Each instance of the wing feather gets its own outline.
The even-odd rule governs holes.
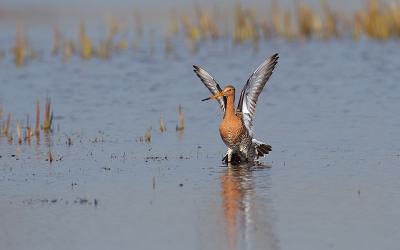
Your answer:
[[[252,136],[253,132],[253,120],[255,109],[257,105],[258,98],[264,87],[266,83],[272,74],[275,67],[277,63],[278,58],[278,53],[276,53],[261,64],[249,78],[242,90],[237,109],[237,112],[241,112],[243,121],[251,136]]]
[[[194,71],[207,88],[209,89],[213,96],[214,95],[215,95],[221,92],[222,92],[222,90],[219,85],[214,79],[214,78],[209,75],[205,70],[199,67],[194,65]],[[221,109],[223,113],[224,114],[225,114],[226,106],[226,97],[221,96],[216,98],[219,103]]]

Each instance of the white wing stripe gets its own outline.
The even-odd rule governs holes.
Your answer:
[[[242,118],[246,127],[252,137],[253,132],[253,118],[258,99],[258,97],[269,78],[272,74],[278,59],[278,54],[275,54],[262,63],[250,77],[247,82],[243,89],[244,91],[244,96],[241,104],[238,105],[242,105],[242,114],[243,112]]]

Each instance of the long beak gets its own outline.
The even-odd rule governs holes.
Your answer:
[[[219,93],[215,95],[208,98],[201,100],[204,101],[216,98],[224,95],[224,93],[222,92],[220,93]]]

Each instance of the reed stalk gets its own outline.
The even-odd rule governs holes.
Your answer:
[[[16,121],[17,136],[18,140],[18,144],[21,144],[22,142],[21,137],[20,124],[18,118]]]
[[[141,11],[136,10],[133,13],[135,23],[136,31],[136,35],[141,36],[143,33],[143,29],[144,31],[143,26],[142,18],[140,12]]]
[[[79,32],[79,36],[81,44],[81,54],[84,59],[88,59],[91,58],[92,54],[92,45],[90,37],[86,34],[86,30],[85,23],[83,22],[81,22]]]
[[[49,157],[49,160],[50,164],[51,164],[53,160],[53,156],[51,150],[50,149],[48,153]]]
[[[29,121],[29,115],[27,115],[27,127],[26,125],[27,131],[26,131],[27,133],[25,137],[25,130],[24,133],[24,140],[28,140],[28,144],[30,145],[30,140],[32,135],[34,134],[31,128],[31,125]]]
[[[160,126],[160,132],[162,133],[164,130],[164,125],[162,115],[160,114],[159,124]]]
[[[7,120],[4,127],[2,129],[2,135],[7,135],[8,133],[8,131],[10,124],[11,110],[8,115]]]
[[[146,135],[145,133],[145,137],[144,137],[146,142],[151,142],[151,133],[150,129],[148,129]]]
[[[326,40],[331,38],[334,37],[339,37],[338,23],[338,19],[337,17],[332,11],[327,1],[328,0],[321,0],[321,3],[325,18],[325,21],[323,27],[322,38]]]
[[[59,46],[60,42],[60,32],[58,28],[58,26],[54,26],[53,29],[53,43],[52,54],[54,55],[58,54],[60,45]]]
[[[150,49],[152,54],[154,54],[156,50],[155,34],[155,32],[156,31],[152,30],[150,32]]]
[[[193,24],[188,15],[187,12],[183,12],[181,17],[182,19],[182,24],[184,28],[185,32],[185,37],[191,40],[197,40],[199,37],[199,31],[197,27]]]
[[[66,134],[64,132],[64,134],[67,138],[67,145],[70,146],[72,145],[72,141],[70,137]]]
[[[174,11],[171,11],[170,18],[170,27],[172,34],[177,35],[178,35],[179,31],[179,26],[178,15],[176,10],[172,10]]]
[[[74,52],[74,46],[72,41],[67,41],[64,45],[63,56],[63,60],[67,62],[68,61],[69,61],[71,57]]]
[[[134,39],[133,47],[134,51],[138,51],[140,47],[140,35],[136,35]]]
[[[43,125],[43,129],[46,130],[50,130],[51,128],[52,121],[53,117],[53,113],[52,111],[50,116],[50,98],[48,96],[48,92],[46,95],[45,116],[45,120]]]
[[[38,135],[40,134],[39,123],[40,125],[40,103],[39,98],[37,98],[37,102],[36,117],[37,117],[36,119],[36,123],[35,134]]]
[[[92,54],[91,39],[86,35],[85,35],[82,40],[82,45],[81,49],[82,55],[83,58],[87,59],[91,58]]]
[[[114,49],[118,51],[120,51],[125,50],[128,46],[128,39],[125,38],[123,39],[118,43],[114,46]]]
[[[298,34],[300,37],[309,38],[313,35],[313,31],[312,27],[313,21],[313,13],[310,8],[306,5],[304,4],[300,4],[296,3],[297,20],[298,30]]]
[[[198,3],[194,4],[194,17],[186,11],[179,12],[173,9],[167,21],[165,36],[165,57],[169,56],[174,50],[171,37],[183,33],[187,49],[193,52],[198,52],[200,40],[205,41],[211,39],[217,39],[229,35],[236,45],[251,40],[254,51],[258,50],[261,31],[266,39],[272,38],[299,39],[319,38],[325,40],[340,37],[350,37],[357,39],[363,35],[367,36],[372,39],[384,40],[393,37],[400,37],[400,3],[395,1],[384,3],[378,0],[370,0],[354,13],[346,15],[331,9],[327,0],[320,0],[322,12],[317,12],[315,8],[303,3],[295,3],[294,7],[289,10],[280,9],[277,0],[271,0],[270,11],[272,15],[263,15],[262,19],[256,16],[255,10],[243,8],[238,2],[235,6],[232,24],[226,16],[229,11],[222,11],[218,8],[211,10],[203,8]],[[114,50],[120,51],[127,49],[130,42],[126,36],[116,44],[112,43],[119,32],[128,32],[127,21],[119,21],[110,15],[106,15],[107,33],[105,41],[100,41],[97,50],[93,45],[91,38],[87,35],[85,23],[81,21],[75,46],[71,41],[63,41],[58,25],[53,26],[53,37],[51,53],[57,55],[62,49],[64,61],[68,61],[77,50],[82,57],[88,59],[95,55],[100,58],[109,58]],[[36,51],[23,31],[21,19],[16,22],[16,36],[12,51],[15,65],[22,66],[31,58],[36,57]],[[134,30],[133,48],[136,52],[140,47],[141,38],[144,33],[144,23],[140,11],[133,10]],[[156,43],[154,30],[150,30],[151,53],[155,52]],[[0,62],[4,53],[0,50]]]
[[[15,57],[14,63],[18,66],[22,66],[24,65],[24,61],[26,54],[27,38],[22,36],[22,21],[20,20],[17,21],[16,30],[16,37],[14,45],[12,50]]]
[[[173,48],[171,40],[170,35],[169,29],[166,30],[165,39],[165,48],[164,57],[167,58],[168,58],[169,55],[173,52]]]
[[[180,126],[179,125],[178,130],[184,130],[184,120],[182,110],[181,105],[179,105],[178,110],[179,114]]]
[[[200,5],[197,2],[196,4],[195,2],[194,7],[198,22],[200,36],[203,41],[209,40],[208,39],[208,34],[210,30],[211,23],[211,19],[209,13],[201,9]]]

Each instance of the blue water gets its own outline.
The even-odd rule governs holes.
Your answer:
[[[52,28],[29,29],[29,38],[39,54],[21,67],[13,65],[13,55],[9,52],[14,40],[13,28],[0,35],[1,45],[6,51],[0,66],[0,100],[3,110],[2,122],[11,109],[11,130],[14,139],[10,144],[5,137],[0,137],[0,249],[128,249],[398,249],[400,215],[399,118],[398,113],[400,109],[398,40],[379,42],[363,38],[359,40],[301,41],[266,40],[260,43],[258,52],[254,52],[251,44],[235,45],[228,39],[200,43],[198,54],[187,51],[183,37],[172,38],[174,53],[165,59],[163,33],[156,33],[156,51],[151,53],[149,35],[144,35],[139,51],[134,51],[131,43],[127,51],[114,53],[110,60],[93,59],[85,61],[75,54],[69,62],[63,62],[61,55],[50,55]],[[219,161],[227,149],[219,137],[218,127],[222,117],[216,101],[200,102],[211,95],[192,71],[192,65],[199,65],[210,73],[222,87],[231,83],[239,90],[259,64],[277,51],[280,57],[279,63],[259,99],[255,117],[255,138],[272,145],[272,153],[261,160],[262,166],[241,169],[229,168]],[[47,91],[51,99],[51,108],[54,112],[53,131],[50,135],[42,131],[39,137],[18,145],[15,125],[17,118],[25,128],[28,114],[33,128],[36,121],[36,99],[40,98],[42,123]],[[179,124],[178,105],[183,109],[185,129],[178,133],[174,128]],[[160,114],[167,128],[162,134],[159,130]],[[151,142],[140,141],[151,128]],[[49,150],[55,159],[51,164],[47,161]],[[76,30],[67,30],[72,37]],[[73,145],[66,144],[68,136]]]

